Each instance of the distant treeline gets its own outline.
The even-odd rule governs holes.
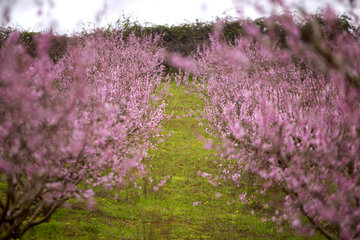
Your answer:
[[[114,31],[123,31],[123,38],[127,38],[130,34],[134,34],[140,37],[151,34],[157,34],[161,35],[163,39],[162,44],[168,51],[177,52],[185,56],[187,56],[194,52],[199,48],[209,43],[210,39],[210,35],[218,25],[214,22],[199,22],[168,26],[169,25],[162,25],[144,26],[139,23],[130,21],[128,18],[124,20],[119,21],[114,25],[100,30],[105,34]],[[277,36],[272,36],[272,39],[278,43],[282,47],[286,47],[286,32],[280,23],[274,23],[273,19],[269,18],[260,18],[253,20],[245,19],[247,20],[229,19],[221,20],[222,36],[223,40],[230,44],[234,43],[235,39],[242,36],[245,33],[244,28],[244,24],[254,23],[262,33],[266,34],[268,30],[270,21],[272,29],[276,28]],[[53,34],[50,39],[50,47],[49,54],[55,63],[65,54],[68,45],[80,40],[82,35],[92,34],[92,31],[84,31],[84,32],[69,36],[63,35]],[[327,34],[325,22],[320,15],[313,15],[311,19],[298,23],[302,39],[306,41],[310,40],[312,36],[312,25],[314,21],[325,29],[323,34]],[[31,56],[36,56],[36,35],[41,33],[25,31],[21,31],[19,41],[21,41]],[[332,35],[345,31],[352,32],[355,28],[351,23],[351,19],[344,15],[338,17],[336,25],[339,31],[330,31]],[[16,29],[10,28],[0,29],[0,47],[2,47],[10,33]],[[336,36],[327,36],[328,39],[334,39]]]
[[[49,55],[52,60],[56,62],[66,53],[68,44],[76,39],[75,38],[64,35],[50,34],[50,40]],[[20,36],[18,40],[19,43],[23,44],[23,45],[31,57],[36,57],[37,53],[37,46],[36,41],[38,35],[43,33],[36,32],[24,31],[20,31]],[[4,46],[8,36],[17,29],[7,28],[5,29],[0,29],[0,48]]]

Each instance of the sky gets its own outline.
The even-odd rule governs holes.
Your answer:
[[[43,4],[41,8],[33,3],[40,0],[0,0],[15,3],[11,6],[10,17],[11,21],[7,25],[21,28],[25,30],[38,31],[49,29],[50,25],[57,33],[71,33],[79,31],[85,27],[90,28],[94,26],[107,26],[107,24],[112,23],[124,16],[144,24],[163,24],[174,25],[184,23],[193,22],[197,19],[201,21],[210,21],[218,17],[230,16],[237,17],[240,11],[246,17],[254,18],[262,16],[252,8],[243,0],[42,0]],[[321,7],[321,3],[327,0],[303,0],[299,2],[314,12]],[[271,7],[263,5],[267,10]],[[255,0],[246,0],[247,3]],[[41,9],[41,15],[37,14]],[[297,0],[287,0],[288,2]]]

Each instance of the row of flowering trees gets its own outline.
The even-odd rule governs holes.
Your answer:
[[[275,15],[264,20],[262,28],[250,22],[244,22],[244,35],[236,40],[235,44],[231,46],[221,40],[221,35],[218,31],[212,37],[210,46],[197,53],[194,60],[181,58],[176,55],[172,57],[173,63],[197,74],[198,80],[193,82],[198,91],[202,93],[206,106],[202,116],[209,132],[223,140],[223,147],[218,149],[233,162],[225,172],[223,178],[230,179],[239,184],[246,180],[249,172],[261,177],[265,183],[264,188],[274,186],[286,194],[281,210],[273,219],[279,223],[284,220],[291,222],[292,226],[307,233],[315,229],[329,239],[360,239],[360,53],[360,44],[358,31],[355,27],[345,28],[342,21],[329,9],[316,16],[303,14],[301,21],[290,14]]]
[[[141,39],[131,36],[124,42],[121,33],[96,31],[90,34],[85,34],[77,44],[69,46],[68,53],[54,65],[48,54],[50,35],[43,34],[37,38],[37,56],[33,58],[29,56],[22,45],[18,43],[18,32],[12,33],[0,51],[0,228],[0,239],[20,238],[28,229],[45,221],[67,200],[75,196],[93,202],[93,187],[102,186],[106,188],[123,187],[129,170],[136,168],[141,173],[146,172],[141,162],[146,156],[147,149],[152,148],[161,135],[161,123],[164,118],[164,104],[159,87],[163,74],[161,49],[158,45],[159,38],[149,37]]]

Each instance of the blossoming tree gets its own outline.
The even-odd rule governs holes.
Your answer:
[[[220,151],[234,163],[224,173],[224,177],[241,184],[246,173],[254,173],[265,181],[265,188],[274,186],[286,194],[280,213],[272,219],[279,223],[283,220],[291,222],[294,227],[307,233],[311,232],[311,226],[329,239],[356,239],[360,237],[360,187],[359,183],[360,169],[360,90],[359,63],[360,46],[357,28],[346,25],[345,18],[340,18],[329,8],[321,14],[313,16],[303,13],[300,20],[289,14],[275,15],[263,20],[262,25],[248,21],[243,22],[244,33],[232,46],[222,41],[219,33],[215,33],[210,44],[205,50],[198,52],[196,60],[190,64],[189,59],[173,61],[179,66],[187,67],[200,77],[193,83],[205,100],[206,107],[202,115],[210,133],[223,139],[223,147]],[[302,221],[304,216],[308,222]]]
[[[75,197],[87,199],[91,203],[93,199],[93,187],[102,186],[106,188],[123,187],[128,170],[135,168],[144,173],[144,168],[141,162],[146,156],[147,150],[155,145],[154,137],[160,137],[161,122],[164,117],[164,102],[154,95],[161,81],[163,70],[160,64],[163,58],[156,37],[141,39],[132,36],[127,41],[123,40],[121,33],[108,34],[102,30],[83,36],[79,42],[69,48],[66,56],[55,65],[49,57],[49,35],[43,34],[38,37],[37,46],[37,55],[34,59],[28,55],[22,45],[17,43],[18,32],[12,33],[0,51],[0,217],[0,239],[19,238],[30,228],[47,220],[69,198]]]

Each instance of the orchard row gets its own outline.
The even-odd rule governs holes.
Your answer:
[[[146,170],[142,163],[149,149],[156,149],[156,145],[165,139],[161,131],[161,124],[170,117],[164,113],[168,77],[162,64],[165,59],[193,76],[192,82],[175,75],[175,79],[201,94],[206,104],[205,110],[194,114],[210,134],[222,140],[221,147],[207,140],[207,147],[216,149],[223,156],[222,175],[210,182],[216,186],[216,181],[232,181],[239,185],[247,181],[249,174],[257,176],[264,184],[262,191],[274,187],[284,192],[286,196],[281,206],[272,219],[279,224],[283,221],[290,222],[294,228],[310,233],[315,229],[329,239],[360,239],[360,76],[360,47],[358,31],[354,28],[339,28],[338,18],[328,9],[320,19],[304,14],[311,35],[307,39],[303,39],[296,19],[290,14],[276,15],[268,18],[262,27],[250,22],[244,25],[245,33],[231,44],[225,42],[221,36],[221,23],[211,35],[210,44],[202,47],[190,58],[167,52],[159,46],[161,39],[156,35],[141,38],[130,35],[125,42],[121,32],[96,30],[70,46],[64,56],[55,63],[49,58],[50,33],[37,36],[37,55],[32,58],[18,41],[19,32],[11,32],[0,52],[0,239],[19,238],[29,229],[48,220],[51,215],[70,198],[87,199],[89,205],[94,204],[93,189],[100,186],[108,189],[125,187],[129,181],[127,174],[134,169],[145,176]],[[277,41],[279,25],[285,33],[281,42]],[[242,194],[242,202],[247,203],[246,194]]]

